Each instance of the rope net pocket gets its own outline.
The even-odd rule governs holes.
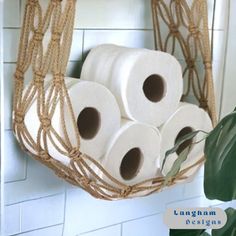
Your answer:
[[[204,160],[199,161],[187,169],[181,171],[166,184],[164,177],[158,177],[146,180],[133,186],[128,186],[116,180],[96,161],[92,157],[80,152],[80,136],[66,85],[65,74],[71,47],[76,4],[76,0],[50,0],[46,9],[43,9],[39,0],[28,0],[26,4],[23,24],[21,34],[15,79],[13,111],[13,130],[22,148],[37,160],[50,168],[60,177],[72,184],[81,187],[95,197],[108,200],[120,199],[148,195],[160,191],[166,186],[173,185],[186,178],[185,174],[189,169],[199,167]],[[187,96],[192,85],[198,102],[210,113],[213,122],[217,121],[215,117],[210,48],[209,42],[207,16],[207,6],[205,0],[195,0],[190,7],[185,0],[175,0],[169,1],[153,0],[152,5],[156,46],[160,50],[167,51],[168,44],[171,39],[173,44],[171,53],[173,54],[176,43],[178,41],[187,64],[184,75],[188,73],[188,88],[183,98]],[[36,139],[32,137],[27,127],[25,116],[31,105],[34,100],[37,104],[35,112],[40,124],[36,135]],[[50,156],[48,148],[48,139],[59,153],[68,157],[68,165],[64,164]],[[60,121],[63,127],[61,135],[56,132],[51,121],[58,102],[60,109]],[[200,79],[195,63],[200,54],[205,67],[205,75],[203,80]],[[76,139],[76,145],[71,143],[65,122],[72,122]],[[165,39],[160,30],[163,23],[168,26],[168,32]],[[70,120],[65,120],[65,108],[69,114]],[[31,78],[26,88],[25,85],[28,74]],[[185,39],[180,32],[180,28],[184,28]],[[109,182],[104,180],[99,173],[103,174]],[[46,79],[51,74],[51,81]]]

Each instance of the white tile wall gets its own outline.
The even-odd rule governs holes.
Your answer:
[[[202,196],[204,195],[203,182],[204,178],[202,177],[196,177],[191,183],[187,183],[185,186],[184,191],[184,198],[190,198]]]
[[[58,194],[63,193],[65,188],[64,181],[55,176],[53,172],[46,167],[34,160],[33,160],[25,155],[25,158],[27,158],[27,177],[24,181],[12,182],[5,184],[5,203],[8,205],[15,204],[19,202],[23,202],[28,200],[32,200]]]
[[[53,225],[61,224],[63,223],[64,211],[64,194],[60,194],[60,195],[53,196],[31,201],[23,202],[21,205],[21,230],[22,232],[32,230],[39,228],[47,227]],[[34,210],[37,209],[37,211]]]
[[[77,1],[77,6],[75,28],[85,28],[114,29],[151,29],[152,27],[150,12],[150,1],[136,0],[118,0],[120,1],[112,0],[98,0],[85,0],[87,1],[81,0],[83,1]]]
[[[4,26],[7,27],[19,27],[20,25],[20,1],[12,0],[6,0],[8,1],[4,1],[4,14],[3,18]]]
[[[34,230],[29,232],[18,234],[16,235],[19,236],[60,236],[62,235],[63,225],[61,225],[63,224],[59,225],[48,227],[42,229]]]
[[[14,63],[5,63],[3,68],[4,70],[4,96],[5,100],[4,105],[4,121],[5,129],[11,130],[11,123],[12,105],[12,100],[13,82],[13,75],[15,70],[16,64]]]
[[[78,235],[79,236],[112,236],[110,235],[115,236],[120,236],[121,234],[121,225],[116,225],[114,226],[109,227],[102,229],[101,229],[87,233]]]
[[[26,179],[26,160],[25,155],[20,149],[19,151],[19,146],[17,142],[12,136],[12,131],[5,131],[5,145],[12,148],[6,148],[4,149],[5,153],[5,164],[4,162],[5,168],[5,172],[4,181],[7,182],[22,181]]]
[[[87,30],[85,31],[84,42],[84,51],[86,52],[99,44],[110,43],[131,47],[147,47],[145,48],[153,49],[154,47],[153,32],[149,30]]]
[[[82,190],[73,189],[67,191],[67,196],[65,218],[65,225],[64,232],[66,236],[73,235],[85,232],[90,230],[94,230],[102,227],[137,218],[144,217],[144,216],[162,212],[165,210],[165,203],[174,201],[181,200],[183,196],[183,185],[169,189],[164,192],[147,197],[143,198],[139,198],[130,200],[126,200],[114,202],[109,202],[105,201],[97,200],[90,196]],[[101,215],[95,214],[102,211]],[[76,214],[76,218],[74,217]]]
[[[131,236],[129,235],[138,236],[142,236],[146,235],[151,236],[163,235],[167,235],[169,234],[169,230],[165,224],[163,222],[163,214],[160,214],[152,216],[143,218],[136,220],[130,221],[122,224],[122,235],[125,236]]]
[[[19,149],[11,132],[12,80],[16,60],[19,35],[25,0],[5,0],[4,13],[4,107],[5,133],[4,137],[6,145],[5,164],[5,205],[5,222],[6,230],[5,235],[33,236],[73,236],[77,235],[92,236],[119,236],[168,235],[168,230],[162,220],[162,215],[167,207],[186,206],[203,206],[216,205],[221,207],[236,206],[235,202],[225,204],[219,201],[209,201],[204,197],[203,184],[203,168],[198,174],[193,182],[170,189],[162,193],[143,198],[114,202],[108,202],[94,199],[82,190],[66,184],[45,167],[30,158]],[[82,63],[88,51],[93,47],[102,43],[113,43],[133,47],[144,47],[152,49],[154,47],[150,9],[150,1],[142,0],[78,0],[73,42],[67,74],[79,78]],[[217,102],[220,106],[224,73],[224,61],[229,0],[218,0],[216,7],[216,19],[214,29],[214,60],[213,65],[214,79],[217,95]],[[232,88],[231,83],[233,79],[228,74],[223,91],[223,103],[225,107],[228,103],[226,94]],[[209,19],[212,15],[213,0],[209,0]],[[46,0],[40,0],[45,4]],[[235,92],[231,92],[233,97]],[[234,37],[231,44],[235,41]]]
[[[4,29],[3,32],[3,42],[4,56],[3,58],[4,62],[16,62],[17,58],[18,44],[19,43],[20,31],[19,29]]]
[[[83,41],[83,31],[81,30],[74,30],[73,35],[73,39],[71,48],[71,52],[69,60],[72,61],[78,61],[82,60],[82,51],[83,49],[81,41],[82,43]]]
[[[7,235],[11,235],[15,234],[20,233],[21,229],[20,223],[21,219],[21,211],[19,203],[18,205],[13,205],[5,207],[5,234]]]

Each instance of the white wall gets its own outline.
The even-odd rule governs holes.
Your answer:
[[[224,84],[222,88],[223,93],[222,100],[221,113],[221,117],[222,117],[231,112],[236,106],[236,75],[235,57],[236,53],[236,22],[235,18],[236,8],[236,1],[230,0],[230,11],[229,16],[228,33],[229,37],[227,41],[226,56],[224,75]]]
[[[77,235],[98,236],[145,236],[168,235],[168,230],[162,220],[162,215],[167,207],[180,206],[205,206],[222,204],[218,201],[210,201],[205,198],[202,186],[203,176],[203,170],[201,170],[195,180],[191,183],[172,188],[164,192],[143,198],[113,202],[108,202],[94,199],[81,189],[73,187],[54,176],[50,170],[33,160],[20,150],[12,134],[11,127],[12,81],[16,61],[17,49],[24,5],[24,0],[5,0],[4,14],[4,113],[5,129],[4,133],[5,147],[4,155],[5,163],[5,184],[4,188],[5,202],[5,235],[38,236],[73,236]],[[68,70],[68,75],[79,76],[81,63],[88,50],[100,43],[116,43],[128,46],[153,48],[153,36],[149,1],[145,0],[77,0],[78,4],[72,50]],[[228,1],[217,0],[216,23],[214,29],[215,42],[214,47],[214,78],[216,86],[218,104],[221,104],[223,77],[224,69],[223,64],[225,52],[225,31],[227,27],[227,19]],[[227,97],[227,88],[230,84],[230,79],[227,78],[227,82],[224,88],[223,102]],[[209,1],[211,7],[213,1]],[[227,203],[221,206],[226,207]]]

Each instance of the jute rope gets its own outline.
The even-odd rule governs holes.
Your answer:
[[[95,197],[108,200],[114,200],[152,194],[165,188],[164,183],[164,177],[152,178],[132,186],[127,186],[114,178],[97,162],[92,158],[80,152],[80,137],[68,92],[65,83],[65,74],[71,46],[74,21],[76,0],[50,0],[45,13],[44,14],[39,0],[28,0],[26,4],[23,24],[21,34],[15,78],[14,100],[13,107],[13,130],[22,148],[37,160],[50,168],[60,177],[72,184],[81,187]],[[212,80],[211,58],[207,22],[207,9],[206,0],[195,0],[190,7],[185,0],[171,0],[169,4],[161,0],[152,0],[152,6],[156,48],[165,51],[169,40],[172,38],[173,42],[172,54],[174,52],[175,40],[179,42],[188,66],[183,73],[189,73],[188,80],[188,88],[184,96],[188,95],[191,85],[198,101],[209,113],[214,123],[216,123],[214,95]],[[31,135],[25,123],[25,116],[34,99],[37,103],[37,113],[40,123],[36,141]],[[48,146],[48,139],[58,152],[70,158],[70,163],[67,167],[49,155]],[[204,162],[204,158],[192,166],[180,172],[168,182],[167,186],[176,184],[178,181],[186,179],[185,174],[190,170],[199,166]],[[58,103],[60,108],[60,121],[62,125],[62,135],[56,132],[51,121]],[[205,76],[201,82],[195,63],[200,53],[205,67]],[[66,122],[72,122],[77,142],[74,146],[69,139],[70,135],[66,128]],[[160,28],[160,17],[168,27],[170,32],[164,40]],[[45,89],[45,78],[47,74],[52,74],[53,77],[46,94]],[[27,72],[32,72],[32,79],[28,87],[24,88],[25,76]],[[189,34],[182,35],[179,29],[184,26]],[[50,37],[46,47],[44,43],[45,35],[49,33]],[[65,109],[69,113],[70,119],[65,121]],[[101,173],[107,178],[101,178]],[[28,147],[35,152],[30,152]]]
[[[215,125],[217,121],[215,106],[215,99],[212,75],[212,66],[211,49],[209,41],[208,18],[207,0],[194,0],[191,5],[190,5],[188,0],[152,0],[152,6],[154,27],[155,45],[157,50],[165,51],[175,55],[178,47],[181,49],[182,55],[185,60],[186,65],[183,72],[183,76],[186,78],[185,82],[187,85],[182,98],[183,101],[190,95],[191,89],[200,106],[209,112],[213,123]],[[167,32],[161,28],[162,24],[166,26]],[[204,70],[198,68],[198,64],[203,66]],[[201,75],[203,71],[205,75]]]

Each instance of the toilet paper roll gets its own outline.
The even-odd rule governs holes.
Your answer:
[[[163,52],[159,52],[146,49],[133,49],[109,45],[103,45],[92,50],[90,55],[87,58],[82,69],[81,78],[86,80],[90,80],[98,82],[109,88],[116,98],[119,104],[121,110],[122,116],[132,120],[144,122],[156,126],[161,126],[177,108],[182,94],[183,86],[181,67],[177,60],[171,55]]]
[[[98,82],[105,86],[110,83],[109,82],[112,68],[116,58],[125,48],[121,47],[111,44],[103,44],[105,45],[100,45],[91,50],[87,57],[85,62],[83,65],[81,73],[81,79],[96,81],[95,76],[96,78],[99,73],[102,73],[102,76],[98,77],[99,81],[96,82]]]
[[[132,185],[144,180],[154,177],[157,172],[157,167],[160,161],[159,159],[160,151],[160,134],[158,130],[154,127],[139,123],[130,121],[123,121],[121,128],[118,131],[113,137],[109,145],[106,153],[104,158],[102,162],[105,169],[114,177],[119,181],[123,183],[128,185]],[[100,177],[109,182],[106,176],[102,175]],[[111,181],[110,184],[114,184]]]
[[[94,82],[88,81],[83,81],[76,79],[66,78],[67,83],[67,87],[73,110],[77,122],[77,126],[80,133],[80,151],[88,155],[97,160],[104,156],[107,144],[110,138],[120,127],[120,113],[118,105],[114,97],[107,88]],[[37,105],[35,101],[26,115],[25,120],[28,129],[34,140],[36,140],[38,129],[40,125],[36,111]],[[48,149],[49,153],[52,157],[66,165],[68,165],[70,160],[65,154],[66,150],[59,142],[52,133],[53,141],[59,147],[62,152],[55,148],[51,141],[47,136]],[[63,112],[65,121],[66,129],[67,130],[69,139],[73,147],[77,147],[77,142],[76,135],[67,103],[65,103]],[[53,128],[63,140],[65,137],[61,120],[61,115],[60,102],[57,100],[56,108],[51,123]],[[28,150],[35,152],[32,148]]]
[[[185,103],[181,103],[177,110],[160,129],[162,139],[161,146],[161,152],[160,165],[162,166],[166,151],[167,151],[174,147],[175,144],[178,139],[179,138],[193,131],[202,130],[209,133],[212,129],[212,123],[210,119],[208,114],[202,109],[194,105]],[[204,141],[199,143],[192,146],[186,161],[182,163],[181,170],[182,170],[194,164],[203,157],[204,153]],[[193,142],[200,141],[204,137],[204,133],[199,133],[193,140],[187,141],[182,145],[179,148],[176,152],[167,157],[162,173],[165,175],[170,171],[172,166],[174,162],[178,156],[187,146]],[[197,166],[189,171],[185,174],[189,177],[193,175],[199,167]]]

